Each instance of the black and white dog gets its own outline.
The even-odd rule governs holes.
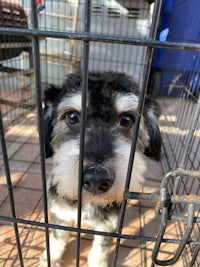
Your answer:
[[[139,90],[138,85],[123,73],[109,72],[90,72],[88,79],[88,91],[86,107],[85,143],[84,150],[82,196],[81,224],[86,224],[98,231],[115,232],[117,227],[118,218],[123,195],[134,125],[139,99]],[[48,200],[52,223],[60,224],[68,226],[76,226],[77,216],[78,181],[81,108],[81,74],[71,74],[66,79],[62,88],[49,87],[45,92],[46,150],[46,157],[53,156],[53,169],[48,182]],[[140,189],[144,180],[144,173],[146,169],[145,159],[147,155],[158,159],[161,145],[161,138],[158,123],[160,110],[156,102],[147,97],[141,119],[133,168],[130,187],[131,191]],[[110,238],[98,235],[94,237],[93,245],[88,257],[88,267],[108,267],[108,261]],[[51,266],[59,266],[63,252],[70,236],[70,231],[53,230],[50,238]],[[40,266],[47,266],[46,251],[41,255]]]

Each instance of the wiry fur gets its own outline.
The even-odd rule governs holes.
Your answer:
[[[115,232],[121,203],[122,202],[134,126],[139,98],[139,86],[123,73],[107,72],[90,72],[88,80],[88,94],[86,106],[86,116],[85,139],[83,169],[82,210],[82,223],[86,224],[99,231]],[[69,226],[76,226],[77,214],[79,152],[80,134],[81,98],[81,74],[71,74],[66,79],[62,88],[56,88],[52,86],[45,91],[45,98],[46,153],[47,157],[53,156],[54,166],[48,184],[49,207],[53,223],[59,223]],[[161,145],[161,138],[157,122],[159,115],[157,103],[147,98],[141,119],[130,186],[131,191],[140,190],[144,177],[146,155],[152,156],[158,159]],[[88,257],[88,267],[107,267],[110,238],[96,235],[94,238],[93,245]],[[58,266],[69,237],[69,231],[53,230],[50,240],[52,266]],[[46,252],[41,257],[40,266],[46,266]]]

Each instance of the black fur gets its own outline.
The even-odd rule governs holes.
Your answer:
[[[51,138],[53,129],[52,120],[53,122],[52,106],[53,104],[60,94],[62,90],[62,88],[56,87],[52,85],[49,87],[45,89],[43,98],[44,102],[44,125],[45,143],[45,150],[46,158],[52,157],[53,153],[53,151],[51,145]]]
[[[160,131],[158,124],[158,120],[161,114],[161,111],[159,106],[156,101],[148,97],[146,97],[145,102],[144,112],[146,113],[146,121],[148,130],[149,138],[149,146],[145,148],[145,155],[153,158],[157,160],[158,162],[160,159],[160,154],[162,142],[162,139]],[[153,116],[149,113],[152,112]]]

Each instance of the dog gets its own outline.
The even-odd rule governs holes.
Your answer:
[[[86,105],[86,110],[82,184],[82,196],[81,223],[86,224],[96,230],[114,233],[117,228],[120,207],[122,203],[130,151],[140,92],[138,84],[125,74],[116,72],[103,72],[93,71],[88,74],[88,89]],[[81,112],[82,80],[80,74],[69,74],[64,82],[62,87],[58,88],[52,85],[44,91],[45,144],[46,157],[53,157],[53,169],[47,183],[48,193],[48,202],[52,223],[76,227],[77,219],[78,181]],[[130,187],[130,191],[140,190],[144,181],[144,173],[146,169],[146,158],[149,156],[159,160],[161,144],[161,136],[158,124],[160,109],[157,103],[150,98],[146,98],[139,129]],[[88,267],[108,267],[109,249],[111,238],[95,234],[92,247],[88,256]],[[70,236],[70,231],[53,229],[50,238],[50,247],[51,263],[53,267],[60,266],[63,253]],[[40,258],[40,267],[47,266],[46,250]]]

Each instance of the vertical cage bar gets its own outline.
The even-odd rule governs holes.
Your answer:
[[[197,105],[194,116],[193,118],[190,126],[188,135],[186,140],[185,145],[183,152],[183,154],[179,168],[185,168],[186,163],[188,155],[192,142],[194,135],[198,122],[200,114],[200,96],[198,99]],[[179,185],[180,180],[180,176],[178,177],[177,177],[174,183],[173,192],[176,193],[177,193]]]
[[[194,265],[198,255],[200,251],[200,246],[197,245],[192,256],[192,257],[189,267],[191,267],[196,266]]]
[[[89,57],[89,41],[84,41],[83,44],[83,54],[82,75],[82,94],[81,115],[80,136],[79,169],[79,173],[78,194],[78,202],[77,223],[77,228],[80,229],[81,227],[81,216],[82,196],[82,192],[83,166],[84,146],[85,134],[86,112],[87,88],[88,88],[88,79]],[[84,27],[84,33],[88,34],[90,31],[90,21],[91,1],[89,0],[85,2]],[[79,267],[80,259],[80,237],[81,233],[79,232],[77,233],[76,246],[76,267]]]
[[[167,260],[158,260],[157,258],[162,240],[165,232],[165,229],[167,225],[167,215],[168,211],[166,210],[169,208],[165,207],[164,206],[163,211],[162,218],[164,218],[164,222],[162,219],[162,224],[160,229],[158,235],[152,255],[152,259],[153,263],[164,266],[172,265],[177,262],[186,245],[189,238],[191,234],[193,227],[193,222],[195,205],[191,203],[188,206],[188,213],[186,225],[186,229],[181,241],[174,255],[171,259]]]
[[[9,195],[10,204],[11,214],[13,218],[16,218],[15,206],[13,192],[11,178],[10,174],[10,170],[8,161],[8,157],[7,152],[5,138],[3,124],[1,112],[1,108],[0,110],[0,135],[2,151],[3,159],[5,170],[5,172],[7,183]],[[14,227],[15,237],[18,253],[19,258],[20,262],[20,266],[22,267],[24,266],[21,248],[21,246],[19,234],[18,227],[17,223],[13,223]]]
[[[200,97],[199,97],[196,108],[193,119],[192,120],[191,124],[189,128],[189,132],[187,136],[185,147],[181,161],[180,166],[180,168],[185,168],[186,162],[188,155],[192,142],[194,135],[198,122],[200,114]]]
[[[44,219],[45,223],[48,223],[48,211],[47,194],[46,179],[45,160],[44,139],[43,125],[44,125],[43,121],[42,102],[41,78],[40,60],[39,45],[39,40],[37,36],[32,36],[33,51],[34,73],[36,94],[37,102],[36,100],[37,105],[38,127],[39,136],[40,154],[40,163],[42,182],[43,205],[44,215]],[[37,15],[36,2],[33,0],[31,1],[32,15],[32,23],[33,29],[38,29],[38,20]],[[45,228],[46,245],[47,257],[47,262],[49,267],[51,266],[50,259],[49,238],[49,229]]]
[[[165,231],[167,225],[167,221],[168,213],[167,207],[164,207],[162,211],[162,214],[161,221],[159,229],[158,234],[154,248],[153,252],[152,253],[152,262],[151,267],[154,267],[155,265],[155,260],[158,254],[160,246],[161,246],[161,244]]]
[[[148,47],[147,49],[146,58],[145,62],[147,62],[144,68],[143,77],[142,89],[140,94],[138,107],[137,111],[137,115],[135,123],[133,135],[131,148],[128,167],[125,186],[125,191],[128,191],[130,183],[132,170],[136,148],[138,134],[140,122],[141,117],[144,104],[147,87],[148,83],[148,79],[149,75],[153,52],[153,48]],[[159,19],[160,12],[162,3],[162,1],[158,0],[156,1],[155,1],[153,14],[152,23],[150,31],[150,39],[155,40],[156,36]],[[127,201],[125,198],[122,203],[121,211],[120,216],[118,228],[118,233],[119,235],[122,231],[124,219],[126,209]],[[117,263],[117,259],[119,250],[120,242],[120,238],[117,238],[117,239],[113,260],[113,266],[115,267]]]

